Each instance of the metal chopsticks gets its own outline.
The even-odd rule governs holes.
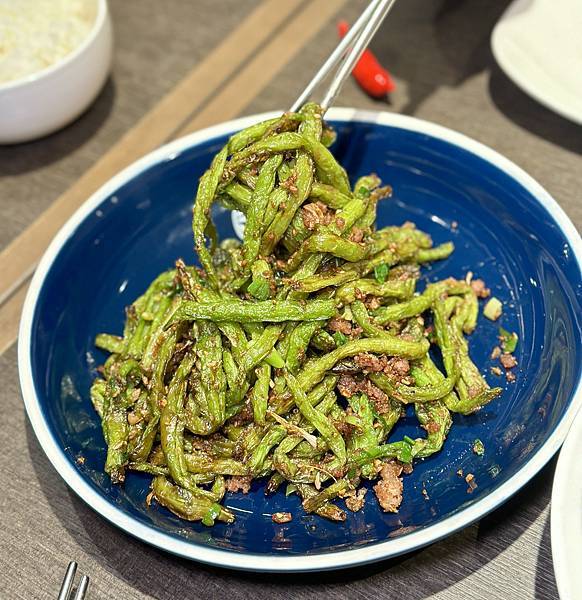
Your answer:
[[[381,24],[397,0],[372,0],[348,32],[321,67],[291,107],[291,112],[296,112],[310,97],[314,91],[327,77],[339,63],[339,67],[335,73],[320,104],[325,112],[334,103],[344,83]]]

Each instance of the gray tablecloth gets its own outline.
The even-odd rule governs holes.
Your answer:
[[[90,599],[122,599],[224,598],[228,597],[273,598],[472,598],[507,599],[557,598],[550,548],[549,505],[554,462],[503,507],[476,524],[431,547],[400,559],[342,572],[301,576],[243,574],[214,569],[174,558],[137,541],[105,522],[68,489],[46,459],[27,421],[18,386],[16,346],[0,357],[0,446],[5,453],[0,468],[0,599],[54,599],[67,561],[75,558],[92,577]],[[350,80],[337,105],[384,109],[425,118],[464,133],[491,146],[523,167],[551,192],[579,228],[582,224],[580,193],[582,181],[582,129],[549,112],[516,88],[497,68],[488,46],[491,29],[507,3],[499,0],[408,0],[399,2],[372,46],[397,79],[398,89],[389,103],[369,100]],[[42,141],[0,150],[0,248],[15,237],[199,61],[257,3],[252,1],[113,0],[111,4],[116,32],[116,51],[113,75],[93,107],[71,127]],[[248,113],[287,107],[336,42],[335,23],[331,23],[244,111]],[[364,4],[361,0],[350,2],[341,15],[353,20]]]

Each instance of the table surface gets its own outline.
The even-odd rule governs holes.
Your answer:
[[[75,559],[92,578],[90,599],[127,599],[220,598],[239,593],[255,598],[427,598],[558,599],[551,558],[549,507],[555,460],[507,504],[471,527],[423,550],[395,560],[340,572],[296,576],[245,574],[216,569],[172,557],[135,540],[108,524],[69,490],[44,455],[25,416],[18,384],[16,345],[0,356],[0,445],[4,452],[0,474],[0,597],[14,599],[53,599],[68,560]],[[398,4],[371,46],[395,76],[399,87],[389,102],[370,100],[349,80],[337,104],[394,111],[430,120],[468,135],[492,147],[520,165],[551,192],[580,230],[582,223],[582,129],[543,108],[519,90],[495,65],[489,46],[490,31],[507,4],[501,0],[407,0]],[[197,1],[111,0],[116,42],[113,74],[92,108],[66,130],[39,141],[0,149],[0,250],[16,237],[155,104],[169,91],[258,4],[252,0]],[[335,16],[242,112],[249,114],[288,106],[336,42]],[[352,21],[363,8],[363,0],[345,3],[338,14]]]

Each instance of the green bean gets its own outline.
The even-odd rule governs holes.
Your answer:
[[[413,458],[412,450],[414,445],[403,439],[404,441],[394,442],[378,446],[368,451],[359,450],[353,459],[353,463],[361,467],[377,459],[396,458],[401,462],[406,463],[411,463]]]
[[[379,325],[383,325],[389,322],[397,321],[415,316],[424,312],[430,308],[439,298],[446,294],[465,294],[469,288],[464,282],[458,282],[454,280],[450,280],[428,285],[424,293],[406,302],[380,308],[375,311],[374,316]]]
[[[350,406],[360,422],[358,429],[351,437],[349,443],[349,449],[352,454],[354,450],[362,449],[367,452],[374,450],[378,445],[378,441],[374,432],[374,415],[371,403],[366,395],[353,395],[348,401]],[[372,479],[377,475],[372,463],[362,466],[362,475],[368,479]]]
[[[289,226],[285,232],[280,243],[290,255],[300,249],[301,244],[313,233],[308,229],[305,223],[303,210],[298,210],[295,214]]]
[[[358,326],[362,329],[364,334],[369,337],[391,337],[394,335],[375,324],[370,317],[364,303],[358,300],[351,303],[350,308],[352,315]]]
[[[318,515],[333,521],[339,521],[341,522],[346,520],[346,512],[335,505],[327,501],[320,504],[318,499],[318,506],[312,512]],[[297,490],[304,502],[318,495],[317,489],[313,485],[299,483],[297,486]]]
[[[344,239],[338,235],[324,231],[317,231],[307,239],[295,253],[290,258],[287,264],[287,270],[292,271],[296,270],[309,254],[322,252],[327,253],[350,262],[362,260],[367,254],[367,249],[364,245]]]
[[[311,191],[311,197],[322,202],[331,208],[336,209],[344,207],[351,199],[351,195],[345,194],[341,192],[333,186],[321,183],[315,181],[312,186]]]
[[[197,497],[202,497],[214,501],[213,494],[198,487],[188,472],[183,446],[184,422],[182,415],[184,394],[187,378],[194,364],[196,358],[193,353],[185,357],[172,380],[164,408],[160,418],[160,434],[162,447],[170,473],[174,481]]]
[[[390,197],[392,193],[392,188],[389,186],[385,186],[374,190],[370,195],[365,213],[362,216],[356,223],[357,227],[364,230],[372,229],[376,221],[377,205],[380,200],[387,197]]]
[[[319,350],[327,352],[336,348],[336,344],[332,336],[325,331],[319,330],[314,335],[312,338],[311,343],[312,346]]]
[[[275,155],[266,160],[261,168],[255,189],[253,190],[250,208],[247,214],[247,221],[245,227],[243,246],[243,258],[247,262],[249,269],[258,256],[260,244],[260,240],[264,227],[263,217],[266,210],[269,199],[274,187],[277,170],[282,161],[282,155]]]
[[[350,485],[348,481],[344,479],[340,479],[317,494],[303,501],[303,506],[306,512],[313,512],[324,505],[324,504],[330,500],[335,498],[350,488]]]
[[[351,304],[359,295],[371,295],[377,297],[384,297],[400,299],[409,299],[414,293],[416,282],[413,278],[402,280],[389,280],[383,283],[379,283],[370,279],[359,279],[345,284],[339,287],[335,295],[336,299],[343,304]]]
[[[252,265],[251,270],[252,276],[252,280],[247,289],[247,292],[257,300],[264,301],[268,299],[272,296],[274,284],[273,279],[273,274],[267,261],[261,259],[255,261]]]
[[[224,188],[224,193],[221,197],[223,203],[227,203],[226,207],[229,208],[238,210],[244,213],[245,215],[252,201],[252,190],[245,185],[235,181],[233,181]],[[229,207],[228,202],[232,203]]]
[[[321,182],[332,186],[338,189],[342,194],[350,194],[350,189],[349,180],[345,171],[337,162],[330,151],[319,141],[307,135],[303,135],[303,146],[313,159],[317,170],[318,176]]]
[[[277,131],[285,131],[296,127],[302,119],[302,114],[286,113],[280,117],[270,119],[247,128],[233,135],[229,140],[228,145],[229,153],[235,153],[265,136],[273,133]]]
[[[416,383],[416,387],[404,385],[398,385],[394,391],[394,397],[405,403],[423,403],[441,399],[449,395],[453,390],[458,381],[460,374],[458,366],[454,360],[450,366],[450,374],[445,378],[432,375],[433,371],[427,369],[427,364],[430,359],[426,356],[420,359],[421,364],[425,367],[412,367],[412,374]]]
[[[251,191],[255,189],[257,181],[256,169],[256,165],[254,162],[250,161],[248,165],[240,168],[240,170],[236,173],[236,177],[244,186],[248,187]]]
[[[210,253],[206,245],[205,232],[210,219],[209,215],[212,202],[217,189],[220,178],[226,164],[227,152],[226,146],[215,157],[209,170],[205,172],[200,181],[193,212],[193,228],[195,247],[201,263],[206,272],[206,275],[211,286],[217,289],[218,284]]]
[[[173,485],[163,476],[154,477],[152,488],[155,499],[162,505],[181,518],[191,521],[203,520],[210,512],[216,512],[216,518],[227,523],[234,522],[234,516],[232,513],[215,502],[204,498],[197,497],[188,490],[182,489]]]
[[[126,410],[115,406],[113,402],[109,399],[108,406],[104,412],[103,427],[107,444],[107,455],[105,465],[105,470],[110,476],[113,483],[123,482],[125,478],[125,466],[128,460],[127,449],[129,429]]]
[[[283,211],[282,207],[286,205],[288,201],[288,192],[278,186],[270,195],[263,217],[263,222],[265,229],[268,229],[277,214],[279,210]]]
[[[418,247],[412,242],[405,242],[397,249],[389,248],[375,256],[358,262],[349,264],[343,269],[329,274],[319,274],[310,276],[298,281],[296,275],[290,283],[296,289],[305,292],[314,292],[329,286],[338,286],[358,279],[366,275],[372,271],[375,266],[382,264],[393,265],[402,260],[405,260],[413,255]]]
[[[296,326],[289,336],[289,346],[286,358],[286,365],[288,370],[292,373],[296,373],[300,366],[303,360],[312,337],[320,326],[317,322],[303,322]]]
[[[286,202],[280,205],[280,209],[273,219],[263,236],[261,243],[260,250],[261,255],[266,256],[270,255],[279,241],[283,236],[298,209],[308,196],[313,179],[313,167],[311,158],[308,154],[302,153],[298,156],[294,171],[295,177],[295,193],[289,195]]]
[[[335,314],[335,307],[333,302],[329,300],[311,300],[303,302],[285,301],[270,301],[256,302],[225,299],[220,302],[204,304],[191,301],[183,302],[176,310],[166,326],[182,321],[205,320],[211,320],[217,322],[258,322],[313,321],[329,319]]]
[[[294,477],[297,471],[297,466],[288,458],[287,454],[302,445],[305,440],[304,435],[297,434],[293,435],[287,435],[275,450],[273,454],[273,465],[276,469],[285,474],[287,479]],[[316,405],[316,410],[325,415],[329,413],[336,402],[336,396],[334,392],[330,392]],[[315,430],[315,426],[309,422],[301,423],[303,431],[310,434]],[[311,404],[311,399],[307,399]]]
[[[286,435],[286,428],[277,425],[270,428],[253,451],[248,461],[249,471],[253,474],[258,474],[262,470],[264,462],[270,450],[284,439]]]
[[[124,339],[125,338],[109,334],[98,334],[95,339],[95,345],[99,348],[108,352],[113,353],[122,353],[124,349]]]
[[[452,242],[448,242],[434,248],[426,249],[419,249],[415,257],[416,262],[420,263],[446,259],[451,255],[454,250],[454,245]]]
[[[168,468],[169,467],[156,465],[149,463],[138,463],[130,462],[127,467],[130,470],[141,472],[156,476],[163,476],[167,477],[170,476],[170,472]]]
[[[443,305],[436,304],[434,308],[435,328],[438,342],[440,346],[447,375],[453,376],[458,368],[459,375],[456,382],[456,390],[459,397],[457,402],[453,396],[447,404],[449,410],[463,414],[469,414],[478,410],[495,398],[502,392],[501,388],[490,388],[475,365],[469,357],[467,344],[462,335],[462,328],[465,323],[467,312],[458,319],[453,319],[452,323],[446,320],[446,316]],[[468,315],[472,312],[469,304]]]
[[[380,338],[366,338],[350,341],[331,352],[319,358],[312,359],[305,364],[304,369],[298,373],[297,380],[302,390],[307,391],[320,381],[330,369],[334,367],[336,363],[348,357],[365,352],[373,352],[390,356],[400,356],[408,358],[419,358],[428,352],[429,343],[425,340],[414,342],[404,340],[395,336]]]
[[[107,387],[107,382],[102,379],[95,379],[91,387],[90,392],[90,397],[93,405],[100,418],[103,419],[105,407],[105,398]]]
[[[241,462],[228,458],[216,459],[212,459],[207,456],[198,456],[194,454],[185,454],[184,456],[187,469],[191,475],[196,475],[209,474],[232,475],[241,476],[248,475],[249,471],[246,465]]]
[[[225,395],[226,385],[226,377],[224,373],[222,361],[222,339],[218,329],[214,324],[207,322],[200,322],[199,327],[197,350],[197,356],[200,363],[200,384],[204,390],[208,406],[208,419],[212,423],[213,429],[217,429],[225,421],[226,401]]]
[[[439,400],[433,402],[419,403],[415,405],[415,412],[418,419],[422,426],[426,429],[428,434],[426,439],[417,440],[412,451],[415,457],[420,458],[425,458],[439,451],[442,447],[448,432],[452,424],[452,419],[449,411],[444,403]]]
[[[286,372],[285,375],[286,382],[297,405],[303,417],[319,431],[342,465],[347,461],[345,443],[341,435],[329,419],[315,409],[308,400],[303,388],[291,373]]]
[[[253,410],[254,421],[262,425],[264,424],[268,405],[269,387],[271,376],[271,370],[269,364],[263,364],[256,369],[257,380],[251,394],[251,403]]]
[[[280,118],[276,117],[256,124],[250,127],[244,129],[232,135],[229,140],[228,145],[228,150],[230,154],[235,153],[262,138],[269,129],[274,125],[279,122]]]
[[[293,173],[295,184],[294,192],[290,194],[285,203],[280,205],[281,210],[276,214],[263,236],[261,243],[260,252],[264,257],[270,255],[279,241],[285,233],[297,211],[309,195],[313,181],[313,159],[306,151],[298,151]],[[308,134],[309,138],[300,136],[304,146],[306,138],[316,143],[321,133],[321,115],[316,108],[307,104],[304,108],[304,120],[299,127],[299,134]]]
[[[238,376],[238,368],[231,352],[227,349],[223,349],[223,353],[222,357],[223,367],[228,387],[234,387],[236,384]]]
[[[249,164],[273,154],[282,153],[298,149],[305,146],[305,140],[299,133],[288,132],[261,139],[246,147],[234,153],[229,161],[224,167],[222,175],[223,182],[226,183],[233,179],[236,174],[243,168]]]
[[[387,437],[402,416],[402,408],[401,404],[393,399],[390,399],[386,410],[380,414],[378,413],[375,414],[375,431],[378,443],[382,443]]]
[[[211,491],[215,498],[216,502],[220,502],[224,498],[226,491],[226,482],[224,476],[218,475],[212,485]]]

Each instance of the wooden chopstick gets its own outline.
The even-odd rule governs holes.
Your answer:
[[[139,157],[165,142],[190,132],[237,116],[265,87],[272,79],[321,29],[348,0],[268,0],[262,4],[202,62],[67,191],[0,254],[0,300],[5,299],[0,309],[0,322],[6,325],[0,329],[0,354],[14,342],[17,336],[18,320],[28,281],[49,242],[63,224],[83,201],[113,175]],[[248,42],[249,37],[257,36],[257,30],[263,30],[270,25],[271,34],[280,26],[275,36],[256,52],[258,42]],[[253,58],[240,70],[240,64],[254,53]],[[270,37],[263,32],[260,39],[264,42]],[[204,96],[197,88],[205,88]],[[212,101],[205,101],[212,93]]]

